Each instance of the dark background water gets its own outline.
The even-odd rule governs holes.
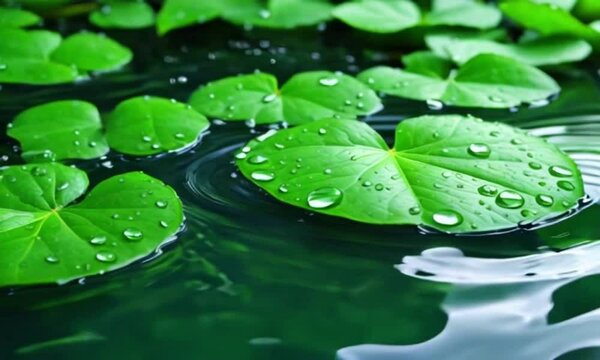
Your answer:
[[[216,122],[198,145],[182,154],[170,154],[153,158],[131,158],[112,153],[105,159],[76,163],[89,172],[93,184],[113,175],[139,169],[175,187],[186,207],[186,230],[158,256],[116,272],[65,285],[0,290],[0,359],[333,359],[338,348],[365,343],[412,344],[429,340],[442,331],[448,318],[440,306],[454,286],[406,277],[392,266],[408,256],[436,246],[454,246],[471,256],[504,257],[538,253],[550,246],[558,248],[599,238],[599,206],[593,205],[572,218],[537,231],[518,230],[509,234],[465,237],[423,234],[411,226],[370,226],[306,212],[275,201],[240,176],[232,163],[232,151],[268,128]],[[247,31],[217,22],[159,38],[151,31],[111,31],[107,33],[133,49],[136,59],[125,69],[75,84],[47,87],[3,86],[0,92],[0,122],[4,127],[16,113],[35,105],[58,99],[81,99],[93,102],[105,113],[122,100],[137,95],[157,95],[185,101],[196,87],[211,80],[259,69],[277,75],[281,83],[297,72],[316,69],[339,70],[353,74],[379,62],[398,65],[398,57],[413,46],[405,38],[371,36],[352,32],[337,23],[328,28],[278,32],[258,30]],[[583,159],[589,190],[600,175],[596,154],[600,151],[600,90],[595,59],[579,67],[565,66],[549,69],[564,88],[559,98],[546,106],[508,110],[451,109],[431,110],[422,102],[384,98],[385,110],[367,120],[388,139],[400,119],[427,113],[467,113],[527,128],[542,129],[542,135],[551,132],[550,139]],[[585,276],[556,292],[549,322],[558,322],[600,307],[600,276]],[[20,163],[13,142],[1,135],[0,164]],[[77,20],[47,24],[65,35],[88,26]],[[600,353],[588,350],[573,352],[564,359],[599,359]]]

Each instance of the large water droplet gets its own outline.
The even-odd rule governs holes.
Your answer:
[[[575,189],[575,186],[570,182],[565,180],[561,180],[557,182],[558,187],[562,189],[567,191],[571,191]]]
[[[502,192],[497,196],[495,201],[497,205],[504,208],[513,209],[520,208],[524,203],[524,199],[521,195],[517,193],[512,191],[507,190]]]
[[[262,170],[258,170],[251,173],[251,178],[257,181],[265,182],[272,181],[275,177],[275,175],[271,172],[266,171]]]
[[[277,95],[275,94],[269,94],[267,95],[266,95],[262,98],[262,102],[265,103],[270,103],[274,101],[277,97]]]
[[[472,143],[468,148],[468,153],[473,156],[480,158],[487,158],[490,156],[491,152],[490,148],[485,144],[479,143]]]
[[[138,241],[142,239],[143,237],[143,233],[139,229],[133,228],[128,228],[123,231],[123,236],[124,234],[125,238],[131,241]]]
[[[51,255],[52,256],[47,256],[45,259],[45,261],[51,264],[56,264],[60,262],[59,258]]]
[[[90,244],[95,245],[102,245],[106,243],[107,239],[107,237],[105,236],[99,235],[101,236],[96,236],[89,240]]]
[[[484,186],[480,186],[478,189],[479,194],[490,197],[494,196],[498,193],[498,189],[495,187],[491,185],[482,185]]]
[[[341,201],[343,196],[342,191],[336,188],[330,187],[325,187],[312,191],[310,194],[309,192],[307,200],[309,206],[316,209],[324,209],[332,207],[338,205]]]
[[[543,166],[539,163],[535,162],[529,162],[528,164],[530,168],[536,170],[540,170],[542,167]]]
[[[319,84],[324,86],[331,87],[336,85],[340,82],[339,81],[337,78],[333,77],[326,77],[319,79]]]
[[[255,155],[248,158],[248,162],[256,165],[266,163],[268,160],[268,158],[264,156],[260,155]]]
[[[421,208],[419,206],[415,206],[410,208],[409,207],[409,211],[408,209],[410,215],[417,215],[421,213]]]
[[[168,202],[166,201],[159,200],[155,202],[155,206],[162,209],[166,208],[168,206]]]
[[[463,217],[458,213],[452,210],[443,210],[437,212],[433,214],[433,221],[440,225],[447,226],[455,226],[461,224],[463,221]]]
[[[552,176],[559,177],[570,177],[574,174],[569,170],[560,166],[552,166],[549,168],[549,172]]]
[[[116,256],[114,253],[106,251],[99,251],[95,256],[96,259],[101,262],[107,263],[111,263],[115,261],[116,260]]]
[[[553,197],[548,195],[541,194],[536,196],[536,202],[540,205],[545,207],[549,207],[553,205],[554,201]]]

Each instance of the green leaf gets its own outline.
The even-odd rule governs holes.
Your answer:
[[[573,161],[553,145],[508,126],[455,115],[425,116],[402,121],[397,127],[395,147],[391,150],[379,135],[365,123],[339,120],[322,120],[279,131],[267,137],[262,136],[248,143],[236,156],[238,166],[245,176],[279,200],[309,210],[373,224],[418,224],[453,233],[510,229],[519,224],[566,212],[584,195],[581,175]]]
[[[207,22],[218,17],[221,11],[221,6],[219,2],[215,1],[181,0],[166,0],[158,14],[157,21],[157,25],[158,33],[163,35],[172,30],[196,24]]]
[[[87,32],[82,32],[70,36],[64,40],[56,50],[51,55],[52,60],[65,64],[74,66],[80,70],[95,71],[101,71],[112,70],[123,66],[130,62],[133,56],[131,51],[117,42],[105,36]]]
[[[572,10],[575,5],[578,1],[576,0],[532,0],[535,2],[541,4],[547,4],[555,6],[562,8],[566,10]],[[594,1],[596,0],[591,0]]]
[[[261,1],[253,0],[226,0],[222,9],[222,17],[226,20],[236,24],[271,28],[288,29],[303,26],[315,25],[328,20],[332,17],[331,12],[334,7],[325,0],[269,0],[266,7]]]
[[[412,2],[404,0],[358,0],[339,4],[333,11],[333,16],[343,22],[355,28],[366,31],[380,33],[393,33],[408,28],[412,27],[418,24],[421,16],[419,8]]]
[[[381,102],[374,92],[352,77],[344,74],[324,71],[314,71],[296,74],[282,88],[278,89],[277,79],[270,74],[260,73],[227,78],[210,83],[194,92],[189,103],[200,112],[208,116],[225,120],[253,120],[257,123],[269,123],[285,121],[291,124],[298,124],[328,117],[354,118],[358,115],[365,115],[378,111],[381,107]]]
[[[0,59],[9,58],[22,58],[42,60],[48,60],[50,55],[60,44],[62,39],[58,33],[42,30],[34,30],[30,31],[18,29],[0,29],[0,37],[3,41],[0,41]]]
[[[425,16],[424,23],[430,25],[437,25],[460,26],[482,29],[489,29],[495,27],[500,23],[502,15],[500,11],[495,6],[491,5],[483,4],[473,0],[437,0],[433,2],[432,11]]]
[[[155,21],[154,9],[143,1],[112,0],[110,1],[105,1],[103,6],[100,9],[93,12],[89,15],[90,22],[102,28],[111,28],[134,29],[149,27],[153,25]]]
[[[502,55],[527,64],[537,66],[558,64],[583,60],[591,53],[592,48],[586,41],[561,37],[554,37],[538,38],[534,40],[522,43],[508,44],[485,39],[463,38],[439,34],[426,36],[426,43],[437,55],[451,60],[459,64],[463,64],[475,56],[483,53]]]
[[[548,4],[540,4],[525,0],[507,0],[499,5],[504,14],[524,27],[535,31],[543,35],[568,35],[587,40],[591,42],[596,43],[600,41],[600,33],[581,22],[566,10],[556,6],[552,6]]]
[[[106,141],[102,132],[102,125],[99,113],[95,106],[87,102],[74,100],[67,100],[53,102],[30,108],[17,115],[7,130],[7,134],[21,143],[22,157],[27,160],[43,161],[72,159],[91,159],[105,155],[109,149]]]
[[[596,0],[578,0],[574,9],[574,13],[577,18],[583,19],[588,21],[592,21],[600,19],[600,3]]]
[[[162,98],[145,96],[129,99],[120,103],[108,118],[106,124],[108,141],[111,147],[120,152],[133,155],[148,155],[177,150],[187,147],[195,143],[202,132],[208,128],[209,124],[207,119],[188,105]]]
[[[16,28],[25,27],[38,24],[41,20],[41,18],[35,14],[31,12],[24,10],[19,9],[11,8],[0,7],[0,28]]]
[[[0,269],[0,286],[52,283],[64,283],[81,277],[99,274],[123,267],[150,254],[158,247],[176,233],[183,220],[182,205],[175,192],[158,180],[141,173],[129,173],[113,177],[102,182],[93,189],[84,200],[75,205],[68,206],[85,192],[89,182],[85,173],[77,169],[54,163],[6,167],[0,170],[0,261],[3,265]]]
[[[502,56],[487,54],[482,54],[471,59],[455,72],[451,72],[445,76],[412,72],[408,69],[404,70],[381,66],[369,69],[359,74],[358,78],[368,84],[372,89],[396,96],[418,100],[438,100],[447,105],[470,107],[497,108],[507,108],[544,99],[558,92],[560,88],[554,80],[541,71],[533,67]],[[438,68],[442,68],[445,60],[440,58]]]

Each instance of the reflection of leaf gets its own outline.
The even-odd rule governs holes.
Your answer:
[[[90,22],[97,26],[104,28],[115,28],[134,29],[148,27],[154,25],[154,10],[145,1],[135,1],[131,2],[127,1],[110,0],[104,2],[104,4],[100,9],[93,12],[89,15]]]
[[[351,76],[323,71],[314,71],[296,74],[279,89],[276,78],[270,74],[260,73],[226,78],[210,83],[194,92],[190,99],[190,105],[205,115],[226,120],[246,120],[253,119],[258,123],[270,123],[280,121],[285,121],[291,124],[299,124],[327,117],[354,118],[358,115],[370,114],[380,109],[381,102],[374,92]]]
[[[6,167],[0,171],[0,196],[3,200],[0,215],[0,261],[4,265],[0,269],[0,286],[62,282],[123,267],[149,254],[176,232],[183,220],[181,203],[174,191],[157,180],[141,173],[130,173],[110,178],[97,185],[83,201],[73,206],[67,206],[84,193],[88,184],[87,176],[82,171],[59,164],[38,164],[32,165]]]
[[[379,224],[423,224],[443,231],[456,232],[489,231],[514,227],[523,221],[531,221],[552,214],[562,213],[574,206],[583,195],[583,184],[578,170],[572,160],[552,145],[505,125],[485,123],[472,118],[451,115],[438,117],[428,116],[402,121],[396,131],[396,145],[390,150],[381,137],[364,123],[336,120],[323,120],[280,131],[266,138],[262,137],[251,142],[236,155],[238,165],[244,175],[281,201],[310,210],[363,222]]]
[[[590,241],[597,241],[600,237],[600,228],[590,225],[596,222],[600,215],[600,206],[596,205],[582,211],[578,215],[565,220],[558,224],[548,227],[543,228],[537,231],[541,239],[549,246],[559,249],[563,249]]]
[[[498,108],[507,108],[519,105],[525,102],[532,102],[545,99],[551,95],[557,93],[560,89],[557,83],[543,72],[533,67],[502,56],[487,54],[481,54],[468,61],[455,72],[444,73],[426,74],[422,71],[414,72],[409,68],[404,70],[381,66],[366,70],[358,75],[358,79],[369,85],[372,89],[396,96],[418,100],[427,100],[432,99],[439,100],[448,105],[471,107]],[[438,57],[437,61],[430,58],[428,65],[435,69],[444,69],[449,67],[444,64],[449,61]]]

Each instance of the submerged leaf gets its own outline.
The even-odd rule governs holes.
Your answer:
[[[420,224],[444,231],[456,233],[510,229],[522,223],[569,211],[584,194],[581,176],[574,162],[554,146],[506,125],[487,123],[474,118],[447,115],[443,116],[426,116],[403,121],[397,126],[395,147],[390,149],[379,135],[364,123],[338,120],[322,120],[279,131],[266,138],[260,137],[247,144],[236,156],[238,166],[246,177],[281,201],[310,210],[373,224]]]
[[[112,28],[135,29],[148,27],[154,25],[154,11],[150,5],[143,1],[111,0],[109,1],[104,1],[104,5],[98,10],[91,13],[89,18],[91,23],[103,28]]]
[[[225,120],[254,120],[258,123],[269,123],[285,121],[291,124],[298,124],[327,117],[354,118],[358,115],[367,115],[380,109],[381,103],[376,94],[365,85],[348,75],[323,71],[314,71],[296,74],[279,89],[276,78],[270,74],[260,73],[227,78],[203,86],[191,95],[190,104],[200,112],[208,116]]]
[[[22,157],[27,160],[42,161],[73,159],[90,159],[100,157],[108,152],[108,146],[102,131],[102,125],[98,111],[94,105],[83,101],[71,100],[53,102],[31,108],[19,114],[13,121],[6,134],[20,141],[22,152]]]
[[[358,78],[369,85],[372,89],[396,96],[418,100],[438,100],[448,105],[471,107],[498,108],[508,108],[528,102],[532,102],[545,99],[558,92],[560,88],[554,80],[541,71],[533,67],[505,57],[491,54],[482,54],[471,59],[455,72],[451,71],[447,74],[426,74],[422,71],[414,72],[408,68],[404,70],[381,66],[369,69],[359,74]],[[436,68],[446,68],[445,64],[447,60],[438,58]]]
[[[82,32],[70,36],[64,40],[56,50],[52,53],[51,57],[54,61],[74,66],[80,70],[93,71],[103,71],[115,69],[125,65],[130,62],[133,56],[131,51],[117,42],[105,36],[93,33],[86,32]]]
[[[182,207],[179,199],[173,190],[159,181],[142,173],[129,173],[113,177],[98,184],[81,203],[71,206],[67,206],[84,193],[89,183],[84,171],[58,164],[35,164],[31,165],[6,167],[0,170],[0,233],[0,286],[52,283],[62,283],[86,276],[100,274],[123,267],[152,253],[159,246],[176,233],[183,220]]]
[[[415,26],[419,23],[421,15],[418,7],[410,1],[402,0],[358,0],[340,4],[334,9],[333,13],[334,17],[355,28],[367,31],[381,33],[391,33]]]
[[[137,155],[147,155],[176,150],[186,147],[196,142],[201,133],[208,128],[209,124],[207,119],[188,105],[162,98],[145,96],[129,99],[120,103],[108,118],[106,125],[108,142],[113,149],[126,154]]]

